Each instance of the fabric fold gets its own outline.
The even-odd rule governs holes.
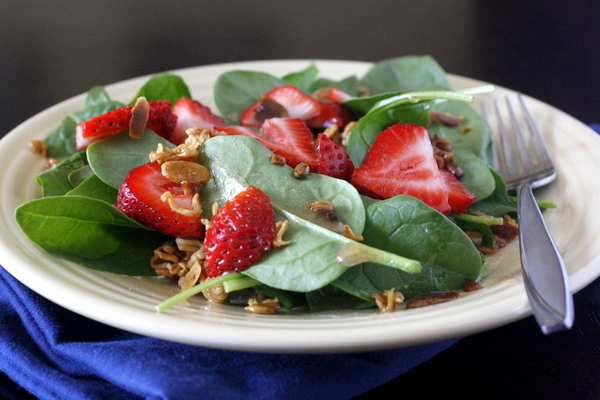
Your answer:
[[[0,369],[8,378],[40,399],[199,399],[207,400],[216,399],[286,399],[337,400],[350,399],[383,384],[416,366],[452,345],[456,340],[394,350],[348,354],[270,354],[221,350],[181,344],[148,337],[120,330],[76,314],[49,301],[25,287],[4,270],[0,268],[0,320],[3,328],[0,332]]]

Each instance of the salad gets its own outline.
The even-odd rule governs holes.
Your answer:
[[[282,77],[254,71],[226,71],[214,85],[215,111],[197,102],[184,81],[177,75],[162,72],[149,79],[127,105],[111,99],[102,86],[90,89],[84,109],[69,115],[43,143],[34,143],[54,164],[36,177],[44,195],[19,206],[14,217],[28,238],[50,254],[95,270],[140,277],[161,275],[179,285],[181,292],[157,305],[158,312],[200,292],[211,301],[232,302],[243,297],[249,311],[268,313],[300,307],[318,310],[377,307],[388,312],[400,304],[424,304],[456,298],[460,291],[480,287],[487,273],[486,253],[492,253],[518,234],[515,199],[509,195],[501,178],[488,166],[491,132],[485,120],[470,106],[474,94],[491,90],[490,86],[453,92],[443,69],[429,56],[412,56],[379,61],[363,76],[334,81],[320,76],[316,65]]]

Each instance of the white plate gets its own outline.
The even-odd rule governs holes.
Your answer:
[[[85,98],[83,94],[52,107],[21,124],[0,141],[0,157],[3,167],[0,173],[0,263],[17,279],[43,296],[75,312],[115,327],[145,335],[188,344],[237,350],[289,353],[350,352],[404,347],[463,336],[497,327],[531,315],[520,273],[517,242],[512,244],[490,259],[490,272],[483,290],[473,292],[453,301],[433,306],[384,314],[374,310],[322,312],[292,312],[275,315],[251,314],[233,306],[209,305],[199,299],[175,306],[163,313],[155,313],[155,304],[178,292],[177,288],[159,279],[140,279],[93,271],[49,256],[27,240],[13,219],[14,209],[25,201],[41,196],[34,178],[42,168],[43,161],[27,149],[28,140],[44,138],[57,127],[64,116],[83,107]],[[600,275],[600,194],[590,177],[600,177],[600,138],[591,129],[568,115],[537,100],[527,98],[533,113],[545,134],[556,159],[559,177],[555,183],[537,192],[538,198],[557,201],[559,208],[545,212],[545,218],[569,269],[571,288],[576,292]],[[176,71],[188,84],[195,98],[215,109],[212,94],[213,83],[221,72],[236,69],[264,71],[279,76],[306,68],[311,60],[278,60],[205,66]],[[338,80],[351,75],[362,76],[372,64],[361,62],[334,61],[315,61],[323,76]],[[108,86],[107,91],[116,99],[128,102],[148,77],[141,77]],[[455,89],[478,86],[484,83],[451,75],[451,81]],[[513,92],[499,87],[493,94],[479,95],[478,102]]]

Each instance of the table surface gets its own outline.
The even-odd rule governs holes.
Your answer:
[[[333,3],[319,1],[284,3],[257,1],[251,10],[244,10],[242,2],[214,27],[214,11],[207,3],[201,13],[174,6],[157,13],[160,19],[129,1],[120,2],[120,12],[124,17],[113,21],[114,26],[100,28],[90,7],[70,5],[70,12],[51,5],[52,10],[28,6],[23,2],[1,2],[0,7],[0,34],[15,38],[0,45],[0,77],[3,83],[0,99],[6,117],[0,121],[0,136],[23,120],[53,104],[100,84],[106,84],[139,75],[209,63],[278,58],[313,58],[375,60],[406,54],[431,54],[447,71],[503,85],[537,98],[565,111],[587,124],[600,122],[600,26],[597,22],[600,6],[598,2],[578,0],[567,2],[530,1],[516,8],[504,2],[467,1],[445,2],[410,2],[380,1],[379,8],[357,1],[342,10]],[[532,318],[465,338],[444,352],[385,385],[358,398],[365,399],[384,394],[390,389],[405,394],[410,387],[422,397],[458,393],[460,397],[551,399],[599,399],[600,392],[600,279],[575,294],[576,325],[569,331],[543,336]],[[84,3],[108,12],[117,12],[114,3],[94,1]],[[262,18],[248,18],[242,29],[235,19],[245,13],[258,13]],[[154,29],[133,32],[124,28],[150,25]],[[0,388],[11,385],[0,375]],[[159,1],[148,1],[153,7],[164,7]],[[338,15],[339,24],[331,23],[331,15]],[[45,16],[50,10],[56,17],[49,21]],[[87,51],[95,43],[93,58]],[[289,14],[308,25],[299,25]],[[372,18],[378,24],[364,24]],[[384,6],[388,13],[377,12]]]

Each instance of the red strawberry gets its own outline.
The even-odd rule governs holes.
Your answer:
[[[151,162],[135,168],[128,174],[118,192],[116,207],[131,218],[148,227],[171,236],[186,238],[201,238],[204,233],[204,227],[199,217],[187,216],[173,210],[168,203],[161,200],[161,196],[168,191],[172,193],[178,206],[192,210],[192,194],[185,194],[181,185],[170,180],[162,175],[161,166],[157,163]]]
[[[307,125],[312,128],[326,128],[335,124],[340,128],[344,127],[351,121],[351,117],[347,110],[340,104],[333,102],[325,102],[321,104],[321,112],[317,115],[306,120]]]
[[[345,180],[349,180],[354,170],[354,165],[347,153],[345,149],[339,146],[323,133],[318,134],[317,142],[318,172],[322,174]]]
[[[80,150],[85,149],[89,144],[99,140],[104,139],[129,128],[129,124],[131,120],[131,110],[134,106],[129,106],[116,109],[83,122],[79,123],[76,127],[76,136],[77,148]],[[171,111],[171,102],[164,100],[158,101],[149,101],[149,117],[146,127],[152,130],[159,135],[166,138],[171,134],[177,122],[177,118]]]
[[[403,124],[392,126],[380,133],[375,141],[367,152],[364,163],[353,172],[351,182],[362,192],[376,198],[385,199],[401,194],[411,195],[418,198],[430,206],[445,214],[450,213],[446,188],[433,154],[433,150],[429,136],[425,128],[411,124]]]
[[[241,116],[240,125],[247,126],[260,127],[265,119],[272,118],[291,117],[306,120],[312,118],[320,113],[320,103],[310,96],[304,93],[298,88],[292,85],[284,85],[273,89],[249,107]]]
[[[464,186],[456,177],[456,176],[446,169],[439,169],[448,193],[448,201],[452,212],[459,214],[466,212],[469,207],[475,200],[475,195],[468,190]]]
[[[264,192],[253,186],[249,186],[222,207],[217,215],[212,218],[212,225],[207,229],[204,244],[206,251],[206,269],[208,278],[213,278],[227,273],[243,271],[259,260],[264,253],[270,249],[276,236],[275,219],[275,214],[269,198]]]
[[[314,98],[321,103],[326,102],[333,102],[339,104],[355,97],[347,93],[341,89],[337,87],[331,87],[323,87],[315,91],[312,96]]]
[[[307,126],[305,122],[297,118],[274,118],[266,119],[261,127],[258,131],[247,127],[215,127],[216,130],[223,131],[229,134],[241,134],[255,138],[274,153],[282,156],[286,158],[288,165],[294,167],[301,162],[305,162],[313,171],[317,171],[318,165],[316,154],[314,148],[314,139],[311,131]]]
[[[173,107],[172,111],[177,117],[177,123],[169,139],[173,143],[177,145],[182,144],[187,137],[186,130],[193,127],[206,128],[211,128],[215,126],[225,125],[225,121],[220,117],[212,113],[209,107],[203,105],[199,102],[188,98],[180,98]]]

